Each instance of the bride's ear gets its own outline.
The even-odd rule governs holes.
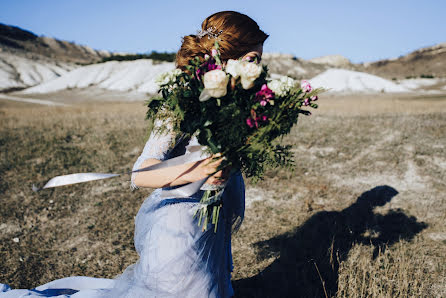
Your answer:
[[[259,63],[261,61],[261,57],[259,53],[257,52],[249,52],[242,57],[242,61],[255,62]]]
[[[253,61],[253,60],[255,56],[255,52],[250,52],[246,54],[242,57],[243,58],[240,60],[244,61],[248,61],[249,62]]]
[[[262,54],[263,54],[263,44],[258,44],[258,45],[252,48],[250,52],[246,53],[242,58],[242,60],[249,60],[247,61],[252,62],[256,61],[258,63],[260,63]]]

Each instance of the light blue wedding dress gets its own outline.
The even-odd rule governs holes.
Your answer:
[[[223,194],[223,210],[220,214],[217,232],[210,226],[204,233],[198,223],[197,218],[193,218],[193,213],[197,208],[204,190],[200,190],[190,197],[184,198],[162,198],[162,192],[171,188],[156,189],[143,203],[135,219],[135,248],[140,257],[138,262],[128,267],[121,275],[114,279],[106,279],[76,276],[56,280],[31,290],[25,289],[13,290],[4,284],[0,284],[0,297],[83,297],[87,298],[108,297],[127,297],[131,298],[146,297],[230,297],[234,295],[230,280],[232,268],[231,241],[231,232],[240,226],[244,215],[244,183],[241,173],[231,174]],[[139,169],[143,161],[149,158],[164,160],[187,153],[190,146],[199,145],[195,136],[188,142],[183,140],[174,147],[175,135],[169,130],[165,133],[152,133],[135,165],[134,170]],[[161,121],[155,121],[155,127],[163,125]],[[134,178],[136,174],[132,174],[132,187]]]

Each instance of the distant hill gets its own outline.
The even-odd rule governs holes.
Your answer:
[[[175,65],[170,62],[157,62],[150,59],[139,59],[132,61],[111,61],[83,66],[73,70],[57,78],[26,89],[20,92],[25,94],[36,93],[49,93],[73,88],[80,89],[91,87],[96,87],[113,91],[150,93],[153,94],[158,91],[158,86],[155,82],[155,78],[161,73],[174,69]]]
[[[0,23],[0,48],[2,52],[7,52],[15,54],[21,54],[29,58],[37,58],[40,56],[49,58],[59,61],[57,62],[74,63],[90,63],[98,61],[105,57],[109,57],[111,53],[107,51],[103,51],[95,50],[87,46],[80,45],[70,42],[49,37],[40,37],[30,31],[24,30],[18,27],[6,25]]]
[[[85,65],[110,61],[130,61],[142,59],[150,59],[160,61],[172,61],[176,58],[174,53],[164,53],[154,52],[146,54],[114,53],[106,51],[96,50],[84,45],[79,45],[75,43],[48,37],[40,37],[32,32],[22,29],[18,27],[0,24],[0,91],[6,92],[18,90],[37,85],[56,79],[70,71]],[[159,69],[148,62],[141,64],[155,69]]]
[[[45,93],[74,88],[81,89],[92,86],[104,89],[131,92],[155,93],[157,89],[154,79],[158,73],[174,68],[174,53],[128,54],[120,54],[97,50],[70,42],[47,37],[40,37],[31,32],[17,27],[0,24],[0,91],[5,92],[28,88],[22,93]],[[310,79],[321,86],[329,87],[332,92],[443,92],[446,88],[446,42],[435,46],[421,49],[396,59],[390,59],[364,64],[355,64],[340,55],[332,55],[306,60],[288,54],[274,53],[265,53],[262,58],[262,63],[267,65],[272,75],[286,75],[299,80]]]
[[[338,55],[327,56],[306,60],[298,58],[288,54],[270,53],[265,53],[262,57],[262,63],[266,64],[271,72],[292,77],[296,79],[309,79],[331,68],[335,67],[353,70],[357,70],[359,66],[353,64],[345,57]]]
[[[420,77],[446,77],[446,42],[434,46],[422,48],[395,59],[387,59],[365,64],[360,70],[363,71],[390,79],[400,79]]]
[[[332,68],[309,80],[314,87],[322,87],[328,90],[328,92],[335,93],[378,93],[410,92],[410,89],[394,82],[371,74],[349,70],[336,68]]]
[[[15,54],[4,51],[0,51],[0,91],[11,91],[18,90],[57,78],[75,68],[79,66],[72,63],[59,62],[49,58],[37,55],[32,58],[29,58],[24,55]]]
[[[78,67],[82,64],[87,64],[100,61],[103,59],[111,56],[111,52],[95,50],[87,46],[80,45],[70,42],[47,37],[40,37],[30,31],[24,30],[18,27],[0,24],[0,91],[11,91],[21,89],[54,79]]]
[[[289,76],[295,79],[308,79],[314,76],[327,70],[331,66],[322,64],[314,63],[298,58],[288,54],[274,53],[264,53],[262,56],[262,63],[268,66],[270,72],[273,73]]]
[[[334,67],[345,68],[351,67],[353,66],[349,59],[341,55],[327,55],[329,56],[324,56],[315,58],[308,60],[310,62],[320,64],[324,64],[329,65]]]

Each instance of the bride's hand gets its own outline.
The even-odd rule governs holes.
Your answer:
[[[215,174],[208,178],[208,179],[206,182],[207,184],[211,184],[218,185],[225,183],[229,177],[230,172],[231,168],[232,167],[228,166],[224,168],[224,169],[217,172]]]
[[[217,170],[223,160],[220,154],[214,154],[214,155],[206,159],[166,168],[163,168],[151,171],[140,172],[135,175],[134,182],[136,186],[141,187],[159,188],[164,187],[181,185],[198,181],[207,178],[206,183],[211,184],[223,184],[228,179],[230,171],[230,166],[218,171]],[[160,163],[160,160],[150,158],[143,162],[140,168],[148,167]]]
[[[229,176],[230,170],[230,166],[226,167],[219,171],[215,172],[220,165],[223,160],[220,153],[218,153],[204,160],[198,165],[197,169],[203,178],[215,173],[205,181],[208,184],[215,184],[217,185],[225,183]]]

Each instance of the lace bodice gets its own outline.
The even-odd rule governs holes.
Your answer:
[[[149,138],[145,145],[143,150],[141,154],[135,163],[134,162],[133,171],[134,171],[139,169],[144,161],[150,158],[161,160],[166,160],[166,154],[169,150],[173,143],[175,139],[175,134],[171,128],[171,124],[169,122],[158,119],[154,121],[154,126]],[[134,183],[135,178],[138,173],[132,173],[131,181],[131,185],[132,189],[138,188]],[[162,126],[166,126],[165,133],[157,133],[156,130]]]
[[[173,131],[171,122],[158,119],[154,121],[154,126],[149,138],[144,147],[143,151],[133,166],[133,171],[140,169],[143,162],[148,159],[157,159],[162,161],[180,155],[190,153],[189,148],[193,146],[198,146],[200,145],[196,137],[194,136],[188,141],[179,136]],[[138,173],[133,173],[131,179],[131,185],[133,189],[139,188],[134,183],[135,178]],[[203,187],[212,188],[212,185],[206,184]],[[162,133],[158,132],[160,128],[164,128]]]

